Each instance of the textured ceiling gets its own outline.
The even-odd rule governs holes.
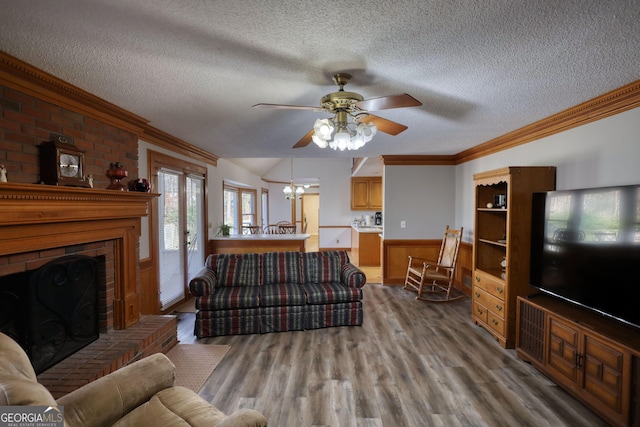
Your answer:
[[[280,158],[285,157],[373,156],[391,154],[454,154],[575,105],[640,78],[640,0],[484,0],[380,0],[376,1],[246,0],[67,0],[45,1],[3,0],[0,6],[0,49],[52,74],[149,120],[151,125],[222,157]],[[319,149],[314,145],[295,150],[291,147],[310,130],[315,119],[327,114],[310,111],[251,109],[255,103],[275,103],[317,106],[322,95],[337,90],[330,77],[337,71],[350,71],[354,77],[346,88],[369,98],[407,92],[422,102],[422,107],[379,111],[376,115],[408,125],[410,129],[395,137],[380,133],[364,148],[355,153]]]

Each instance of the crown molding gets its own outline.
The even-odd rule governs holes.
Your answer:
[[[620,88],[613,90],[602,95],[543,119],[453,155],[393,155],[381,156],[384,165],[404,166],[413,165],[457,165],[512,148],[549,136],[632,109],[640,107],[640,79]]]
[[[385,166],[403,166],[418,165],[423,166],[446,165],[456,165],[456,160],[455,155],[385,155],[381,157],[382,161]]]
[[[140,133],[148,121],[90,93],[68,83],[50,74],[12,56],[0,50],[0,83],[6,86],[62,107],[93,118],[136,134]]]
[[[92,118],[135,134],[138,138],[192,158],[212,164],[217,165],[218,156],[204,150],[149,125],[149,120],[135,114],[64,81],[54,76],[4,52],[0,51],[0,84]]]
[[[66,82],[0,50],[0,84],[4,85],[60,106],[134,133],[141,139],[197,160],[204,161],[215,166],[219,157],[189,143],[150,126],[148,120]],[[384,165],[453,165],[460,164],[518,146],[629,110],[640,106],[640,79],[573,107],[453,155],[397,155],[381,156]]]
[[[602,95],[521,128],[498,137],[459,153],[455,155],[456,164],[460,164],[521,145],[608,117],[640,106],[640,79],[620,88],[613,90]]]

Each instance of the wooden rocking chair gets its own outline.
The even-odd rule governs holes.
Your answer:
[[[453,281],[462,234],[463,226],[458,230],[451,230],[447,224],[445,231],[440,250],[439,256],[437,261],[430,261],[422,258],[410,256],[408,266],[404,289],[412,290],[417,292],[417,299],[434,302],[451,302],[465,297],[464,294],[453,286]]]

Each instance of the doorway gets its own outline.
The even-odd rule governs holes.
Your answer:
[[[301,230],[305,233],[311,234],[313,236],[317,236],[319,231],[319,194],[309,193],[304,193],[302,196],[302,226]]]
[[[307,239],[305,246],[307,252],[314,252],[318,250],[319,246],[319,200],[320,198],[318,193],[304,193],[301,201],[302,223],[301,221],[302,227],[301,228],[302,232],[310,235],[309,239]]]
[[[150,151],[150,170],[153,174],[154,187],[159,195],[155,211],[158,221],[154,221],[157,239],[157,277],[160,311],[165,312],[186,298],[189,279],[195,275],[204,264],[207,238],[205,199],[206,169],[162,154]]]

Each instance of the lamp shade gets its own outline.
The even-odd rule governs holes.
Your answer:
[[[314,125],[314,134],[320,138],[326,140],[324,141],[331,139],[331,135],[334,130],[334,123],[329,119],[317,119]]]

